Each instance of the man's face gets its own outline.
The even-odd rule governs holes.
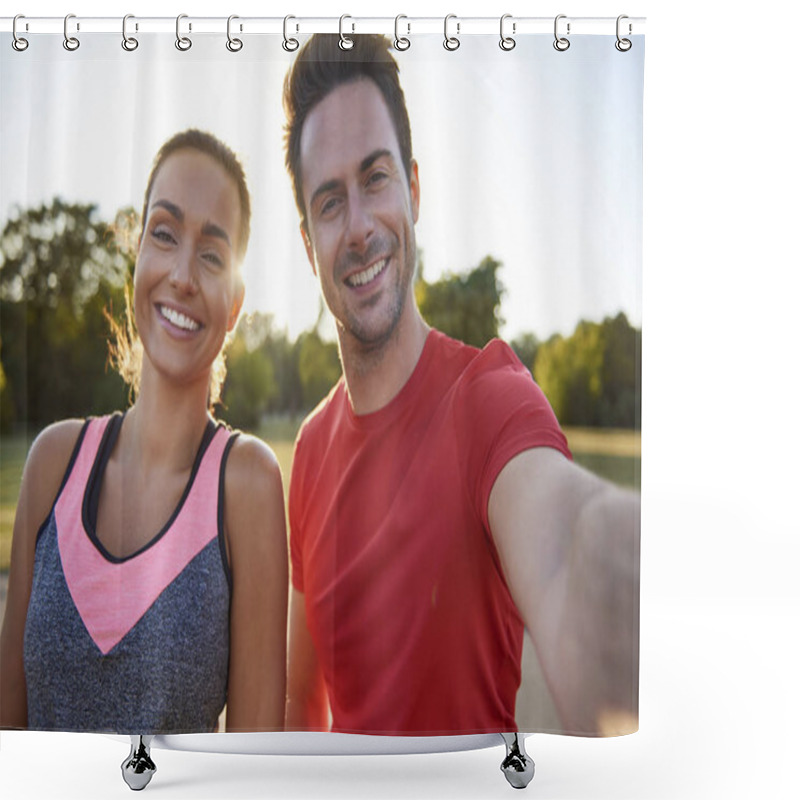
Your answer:
[[[357,344],[371,348],[380,346],[390,338],[414,300],[411,296],[416,254],[414,232],[419,206],[419,188],[416,164],[412,164],[412,175],[407,176],[403,167],[398,142],[389,112],[378,87],[368,78],[337,87],[311,111],[304,124],[300,145],[303,196],[307,211],[308,231],[303,234],[308,256],[318,278],[327,304],[337,322],[342,345]]]

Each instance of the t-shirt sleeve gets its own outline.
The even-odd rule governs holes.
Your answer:
[[[550,447],[571,458],[566,439],[551,407],[542,391],[508,345],[497,340],[487,345],[471,366],[463,387],[460,425],[466,426],[468,447],[462,458],[471,496],[474,500],[476,513],[488,531],[488,500],[495,481],[502,469],[513,457],[526,450],[538,447]]]

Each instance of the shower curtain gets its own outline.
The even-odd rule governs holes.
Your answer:
[[[22,604],[32,583],[14,575],[33,568],[11,543],[23,464],[36,434],[59,419],[103,419],[127,408],[133,396],[108,363],[109,315],[124,319],[126,283],[132,281],[148,175],[161,144],[190,128],[212,134],[236,153],[246,176],[252,211],[249,246],[241,266],[245,300],[227,349],[227,376],[215,418],[266,441],[274,451],[288,493],[290,591],[299,598],[329,705],[307,729],[386,735],[456,735],[517,730],[588,735],[628,734],[638,728],[638,511],[619,518],[609,535],[613,549],[596,558],[598,583],[548,585],[530,612],[510,555],[492,537],[490,498],[494,482],[512,457],[529,448],[554,450],[637,506],[640,470],[641,393],[642,115],[644,37],[612,19],[582,35],[579,20],[532,21],[497,19],[495,33],[471,33],[469,20],[381,20],[388,56],[396,62],[410,125],[411,164],[400,153],[397,119],[389,115],[388,145],[365,148],[362,161],[339,163],[343,148],[371,131],[356,94],[338,94],[356,110],[336,117],[347,133],[332,139],[312,104],[308,119],[324,133],[316,151],[300,133],[296,189],[286,165],[284,81],[313,31],[301,21],[177,20],[152,31],[131,17],[119,33],[97,32],[66,19],[63,32],[40,33],[20,21],[0,38],[0,302],[2,513],[0,553],[3,607],[8,587]],[[382,270],[397,270],[427,326],[447,336],[441,363],[420,355],[430,374],[408,378],[423,389],[472,346],[513,373],[512,384],[466,383],[461,402],[407,430],[402,418],[353,444],[346,392],[335,422],[318,412],[296,448],[301,422],[320,404],[332,408],[347,346],[339,297],[381,278]],[[172,584],[165,578],[133,612],[118,597],[140,591],[125,580],[150,580],[153,564],[136,573],[88,537],[104,576],[89,587],[67,579],[64,596],[85,650],[108,660],[118,643],[94,634],[92,615],[112,606],[128,616],[123,641]],[[355,279],[355,261],[325,261],[326,215],[355,217],[363,209],[383,241]],[[557,615],[563,593],[579,597],[582,609],[607,603],[601,666],[580,662],[581,645]],[[358,61],[365,26],[344,18],[322,24],[345,58]],[[368,208],[381,182],[399,181],[402,211]],[[588,722],[569,710],[564,686],[578,685],[599,711]],[[503,442],[542,420],[547,418],[541,435],[497,454]],[[514,412],[534,390],[547,400],[520,423]],[[19,655],[6,615],[4,667]],[[80,601],[109,584],[116,600]],[[149,636],[157,661],[174,643]],[[414,272],[410,278],[394,263],[401,248]],[[457,517],[446,502],[453,492],[466,500]],[[326,452],[319,439],[359,450]],[[575,629],[591,640],[588,615]],[[299,666],[289,658],[289,694]],[[154,733],[193,732],[166,724]],[[608,680],[593,683],[587,675],[597,668]],[[115,733],[139,732],[122,721]],[[74,720],[85,698],[76,694]],[[82,729],[69,721],[55,729]]]

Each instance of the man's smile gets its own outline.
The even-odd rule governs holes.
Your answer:
[[[365,269],[350,275],[345,279],[345,283],[349,286],[354,287],[364,286],[378,277],[386,269],[390,259],[386,257],[374,263]]]

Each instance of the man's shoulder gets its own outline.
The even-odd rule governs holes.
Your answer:
[[[337,426],[344,411],[347,397],[343,379],[340,378],[330,391],[306,417],[303,421],[298,432],[296,440],[296,447],[303,443],[318,441],[322,437],[329,437],[333,429]]]
[[[447,364],[451,366],[455,378],[463,388],[468,388],[472,382],[477,381],[492,383],[496,380],[502,382],[510,376],[519,377],[526,381],[532,380],[531,373],[520,361],[511,347],[501,339],[492,339],[481,348],[474,347],[435,331],[437,337],[434,361],[438,362],[437,369]]]

